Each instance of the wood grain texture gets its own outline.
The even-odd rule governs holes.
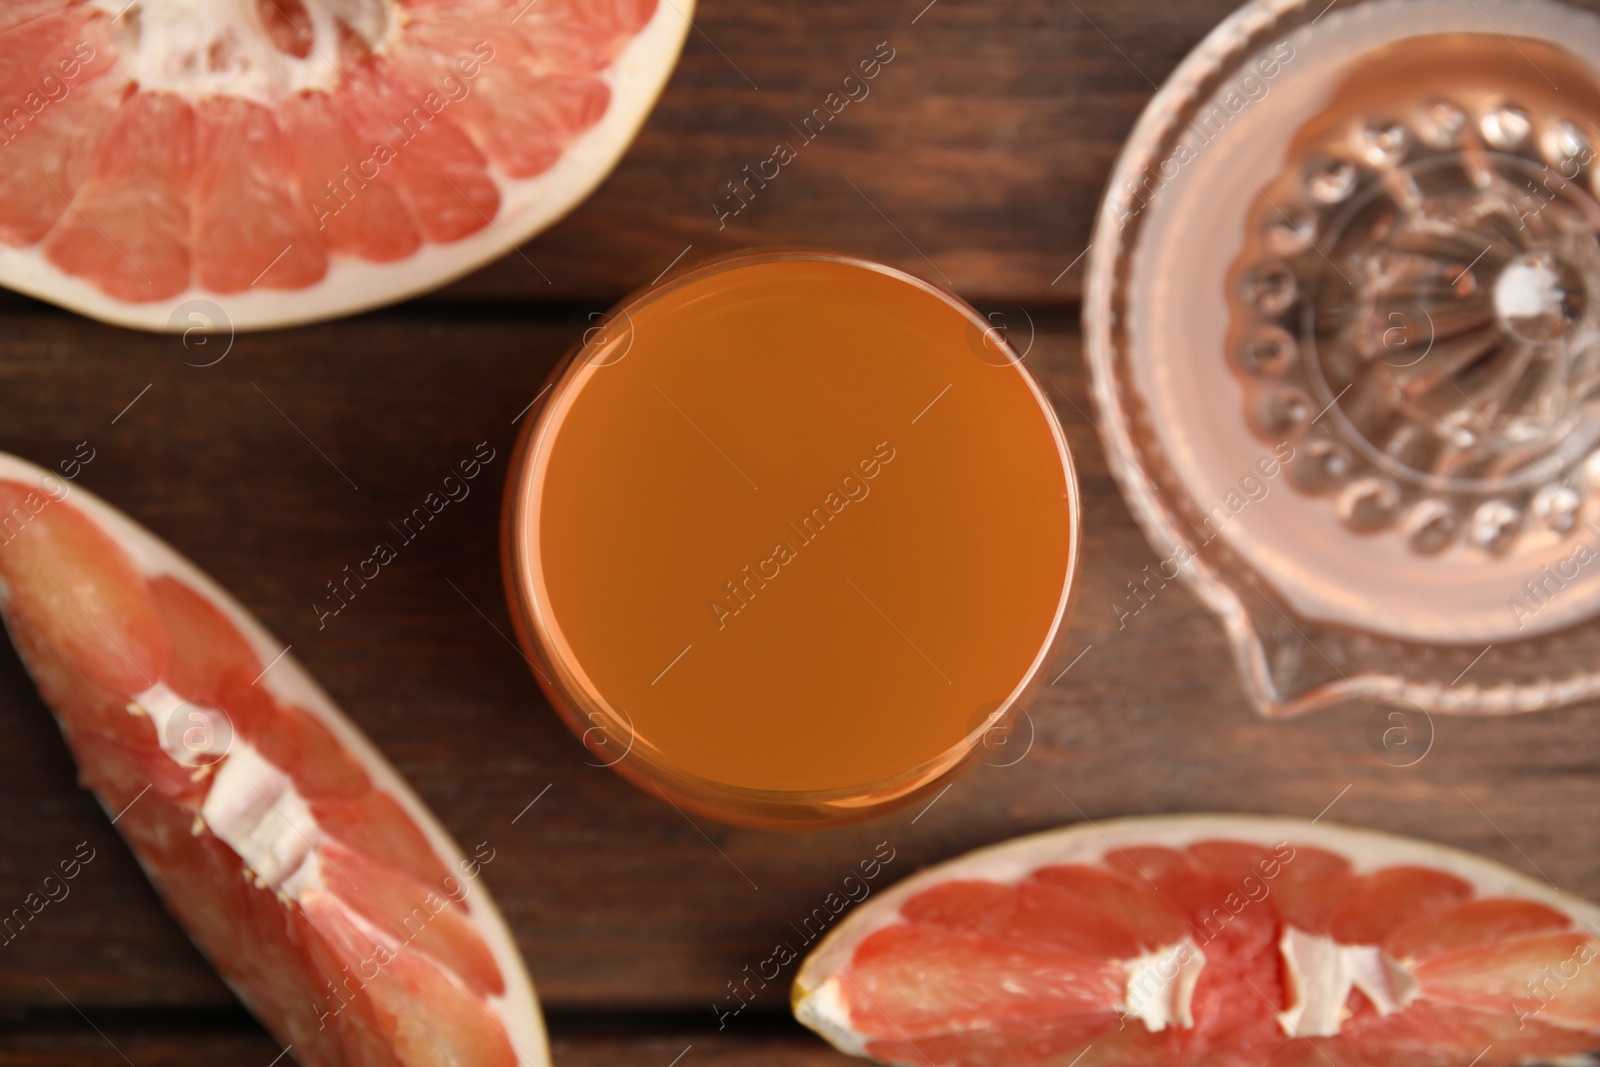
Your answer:
[[[1272,724],[1247,710],[1218,623],[1178,584],[1118,625],[1128,583],[1154,558],[1112,485],[1091,423],[1074,316],[1044,314],[1029,361],[1055,400],[1078,462],[1084,490],[1085,563],[1075,619],[1059,651],[1060,667],[1093,645],[1032,713],[1033,747],[1014,767],[976,765],[927,811],[904,810],[852,828],[793,836],[729,829],[686,817],[585,761],[588,757],[547,707],[518,653],[508,645],[495,548],[499,478],[519,413],[568,340],[565,316],[443,318],[418,310],[239,340],[225,361],[204,371],[183,365],[178,340],[127,334],[55,313],[11,315],[0,370],[0,447],[52,466],[85,439],[98,451],[80,480],[174,543],[255,609],[391,758],[461,841],[497,850],[483,877],[507,912],[547,1005],[556,1013],[604,1009],[702,1013],[710,1025],[730,983],[784,942],[804,948],[798,928],[857,861],[886,840],[895,851],[886,882],[980,844],[1089,817],[1208,809],[1314,815],[1343,794],[1328,816],[1464,845],[1590,897],[1600,896],[1595,800],[1600,717],[1593,706],[1516,719],[1438,719],[1433,751],[1406,771],[1385,766],[1366,746],[1368,709],[1355,708]],[[0,900],[17,904],[55,862],[85,840],[99,853],[66,900],[47,909],[1,952],[0,999],[13,1013],[58,1009],[63,996],[85,1010],[228,1005],[227,993],[169,920],[91,799],[77,790],[61,740],[10,652],[0,656],[0,720],[9,770],[0,789]],[[322,631],[311,606],[321,590],[482,440],[501,452],[468,499],[445,513]],[[782,1012],[787,974],[759,994],[750,1012]]]
[[[1154,88],[1200,38],[1235,6],[1231,0],[1149,4],[1112,0],[911,0],[736,4],[710,0],[701,4],[680,65],[632,150],[598,193],[545,235],[443,292],[446,298],[481,300],[608,299],[646,283],[691,244],[686,263],[754,245],[813,245],[885,260],[953,288],[970,299],[1059,304],[1076,301],[1083,267],[1061,273],[1084,249],[1112,161]],[[885,41],[894,54],[860,101],[848,104],[808,142],[802,121]],[[728,188],[782,143],[793,145],[797,156],[736,215],[720,221],[714,204],[739,205]]]
[[[55,1027],[0,1033],[0,1067],[127,1067],[214,1067],[225,1064],[269,1066],[283,1049],[269,1035],[246,1022],[224,1029],[103,1027],[100,1034],[80,1022],[79,1028]],[[555,1036],[550,1045],[556,1067],[671,1067],[675,1062],[706,1067],[728,1067],[757,1063],[773,1067],[837,1067],[858,1062],[802,1035],[742,1039],[693,1032],[655,1036]]]
[[[52,467],[88,440],[97,454],[80,479],[193,558],[261,616],[414,784],[456,837],[496,850],[483,876],[506,912],[559,1033],[561,1020],[596,1012],[696,1020],[654,1034],[560,1036],[557,1063],[664,1066],[687,1044],[685,1061],[819,1067],[841,1061],[817,1041],[772,1030],[786,1008],[789,972],[717,1031],[728,986],[786,942],[849,870],[881,841],[896,849],[881,884],[969,848],[1091,817],[1218,809],[1327,817],[1462,845],[1566,888],[1600,898],[1600,710],[1592,705],[1518,719],[1438,719],[1427,758],[1406,770],[1386,766],[1366,745],[1370,708],[1354,707],[1285,723],[1258,720],[1247,708],[1217,621],[1178,584],[1133,615],[1126,585],[1156,561],[1110,479],[1087,399],[1074,309],[1083,266],[1060,274],[1085,247],[1095,205],[1120,142],[1158,82],[1231,6],[1231,0],[742,4],[704,0],[684,60],[642,136],[612,178],[570,219],[445,292],[405,307],[310,329],[238,337],[226,358],[185,350],[177,339],[116,331],[13,298],[0,302],[0,448]],[[1056,404],[1077,459],[1084,503],[1083,569],[1058,668],[1083,655],[1031,713],[1031,748],[1013,766],[975,765],[928,808],[904,810],[853,828],[777,836],[693,822],[586,761],[507,640],[496,549],[500,483],[513,422],[577,332],[585,310],[655,278],[680,253],[680,265],[748,245],[817,244],[898,264],[990,305],[1030,308],[1039,331],[1029,362]],[[0,651],[0,913],[15,907],[81,841],[97,850],[69,896],[0,948],[0,1065],[266,1063],[280,1050],[235,1014],[233,999],[163,910],[74,770],[47,711],[10,650]],[[311,604],[482,440],[500,455],[466,501],[453,505],[347,609],[320,630]],[[887,40],[896,51],[870,97],[852,105],[720,231],[713,200],[744,165],[762,159],[856,62]],[[152,1010],[168,1021],[224,1014],[223,1023],[127,1026]],[[119,1020],[113,1051],[87,1020]],[[989,756],[1015,760],[1030,731]]]

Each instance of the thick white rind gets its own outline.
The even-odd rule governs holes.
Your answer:
[[[935,884],[966,878],[1014,884],[1042,866],[1069,863],[1098,865],[1105,854],[1124,847],[1155,846],[1182,848],[1201,840],[1226,839],[1271,847],[1280,843],[1321,848],[1348,858],[1357,872],[1401,864],[1428,866],[1457,876],[1473,885],[1479,896],[1504,896],[1540,902],[1571,915],[1575,923],[1600,936],[1600,907],[1478,856],[1450,847],[1382,832],[1282,817],[1217,814],[1193,814],[1116,819],[1041,832],[982,849],[921,871],[851,912],[804,961],[794,981],[795,1016],[847,1054],[865,1056],[864,1045],[851,1026],[838,978],[862,941],[878,930],[900,921],[901,903]]]
[[[465,858],[452,838],[402,777],[301,666],[257,620],[225,590],[165,542],[92,493],[15,456],[0,451],[0,479],[39,487],[41,492],[66,500],[107,530],[145,576],[171,575],[195,589],[228,617],[249,642],[263,664],[273,663],[258,682],[278,699],[296,705],[317,716],[368,774],[376,787],[393,796],[426,837],[436,854],[454,874],[462,871]],[[488,946],[507,985],[504,995],[489,998],[505,1026],[521,1067],[550,1067],[548,1045],[537,995],[510,930],[481,879],[470,884],[468,917]],[[59,497],[63,486],[69,487],[66,497]]]
[[[552,169],[532,179],[513,179],[489,170],[501,194],[501,209],[489,226],[457,242],[425,245],[414,256],[390,264],[340,257],[331,261],[326,277],[314,286],[296,290],[258,289],[236,294],[217,294],[195,287],[167,300],[131,304],[109,296],[88,282],[59,270],[44,257],[41,243],[23,248],[0,244],[0,284],[113,325],[177,333],[197,325],[186,317],[170,321],[181,305],[198,299],[219,307],[225,319],[204,324],[221,332],[289,327],[357,313],[436,289],[515,249],[571,211],[605,179],[631,143],[673,70],[694,12],[694,0],[661,0],[649,24],[629,43],[606,74],[613,96],[602,120],[570,143]]]
[[[838,977],[830,977],[794,1003],[794,1012],[797,1020],[823,1037],[834,1047],[847,1055],[863,1058],[871,1058],[861,1037],[850,1025],[848,1004],[844,998],[842,983]]]

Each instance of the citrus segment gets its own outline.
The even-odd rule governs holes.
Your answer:
[[[1390,955],[1401,960],[1439,956],[1455,950],[1502,942],[1516,937],[1567,929],[1570,919],[1560,911],[1534,901],[1500,898],[1473,901],[1423,915],[1398,928],[1385,939],[1384,948]]]
[[[47,125],[29,124],[8,139],[2,136],[7,164],[0,172],[0,243],[27,246],[41,242],[67,210],[90,169],[95,150],[114,119],[121,100],[116,88],[103,81],[90,84],[58,105],[60,121]]]
[[[1137,955],[1141,945],[1136,935],[1115,918],[1082,898],[1039,880],[1031,879],[1014,890],[988,882],[953,882],[937,887],[909,902],[904,914],[908,920],[990,938],[1029,944],[1043,943],[1066,952],[1097,958],[1112,958]]]
[[[316,799],[311,802],[311,810],[320,828],[333,839],[370,856],[376,861],[406,873],[418,882],[431,888],[441,886],[451,874],[408,813],[394,798],[382,790],[370,789],[355,798]]]
[[[190,284],[191,264],[188,202],[194,166],[194,113],[188,102],[173,94],[136,92],[122,104],[97,152],[94,165],[66,212],[44,241],[45,254],[53,264],[70,275],[87,278],[113,298],[133,302],[156,300],[183,292]]]
[[[1139,879],[1154,886],[1156,880],[1188,867],[1188,859],[1180,852],[1169,848],[1154,846],[1132,846],[1116,850],[1114,855],[1105,858],[1105,865],[1131,879]]]
[[[1344,857],[1322,849],[1296,845],[1294,864],[1281,870],[1273,883],[1273,907],[1285,923],[1312,934],[1326,934],[1333,916],[1351,895],[1355,878],[1350,861]]]
[[[1229,816],[1129,819],[1024,838],[929,869],[855,910],[808,958],[795,981],[795,1014],[843,1050],[893,1064],[1149,1067],[1366,1067],[1508,1065],[1600,1047],[1600,909],[1466,854],[1385,835],[1290,820]]]
[[[1123,991],[1123,974],[1117,964],[1014,943],[996,943],[980,936],[909,924],[891,926],[873,934],[862,944],[848,980],[852,1017],[867,1033],[888,1037],[965,1030],[996,1022],[1016,1025],[1102,1011]]]
[[[388,148],[373,158],[391,173],[412,220],[426,239],[436,243],[450,243],[483,229],[500,211],[500,192],[488,173],[484,156],[447,114],[434,114],[389,65],[368,60],[345,73],[352,92],[334,99],[344,105],[344,116],[361,141]]]
[[[1439,871],[1415,867],[1395,867],[1377,871],[1357,881],[1351,888],[1351,895],[1329,918],[1329,933],[1336,941],[1349,944],[1377,944],[1408,921],[1466,901],[1474,895],[1471,885],[1462,879]]]
[[[59,11],[62,5],[58,0],[13,0],[0,9],[0,33],[7,31],[13,27]]]
[[[402,937],[406,944],[444,965],[480,995],[499,995],[505,991],[504,980],[493,957],[469,922],[449,904],[464,902],[471,888],[455,879],[442,888],[425,886],[406,875],[337,844],[327,845],[324,855],[337,874],[328,881],[329,890],[369,923]]]
[[[151,596],[170,644],[170,656],[163,678],[178,694],[190,700],[214,704],[219,698],[228,675],[235,672],[254,681],[263,667],[246,639],[223,613],[203,596],[178,579],[168,575],[159,575],[148,583]],[[264,696],[266,690],[256,690]]]
[[[62,649],[19,627],[12,627],[15,642],[45,702],[53,709],[71,709],[57,716],[79,761],[82,783],[99,792],[97,781],[114,781],[138,791],[149,785],[153,792],[174,799],[197,803],[204,794],[204,787],[193,779],[193,770],[165,756],[155,722],[147,715],[138,713],[123,694],[95,681],[62,653]]]
[[[285,101],[280,117],[296,167],[295,182],[302,195],[306,216],[331,256],[342,254],[377,262],[387,262],[407,258],[421,247],[423,241],[396,187],[380,172],[365,176],[351,169],[351,161],[362,158],[361,142],[326,94],[302,94]]]
[[[85,6],[61,10],[59,3],[33,3],[35,17],[26,17],[0,32],[0,147],[5,151],[6,165],[0,173],[0,242],[22,246],[38,244],[67,210],[121,101],[122,91],[99,78],[114,64],[115,51],[101,24]],[[0,20],[17,16],[15,5],[8,5]]]
[[[611,101],[610,87],[596,74],[614,61],[618,46],[647,25],[656,5],[651,2],[629,2],[608,13],[606,4],[550,3],[528,9],[479,73],[474,93],[459,101],[462,123],[491,160],[514,178],[534,177],[553,166],[567,143],[600,121]],[[449,84],[445,79],[461,80],[453,58],[483,56],[481,27],[489,19],[502,19],[503,4],[478,3],[417,5],[413,10],[410,35],[395,49],[395,60],[416,84]],[[509,62],[500,62],[502,48],[509,53]]]
[[[191,229],[201,237],[194,249],[196,278],[202,287],[216,293],[237,293],[256,285],[294,290],[318,282],[327,273],[327,253],[295,203],[292,167],[286,143],[270,110],[237,97],[216,97],[197,105],[197,157],[201,162],[193,193]]]
[[[46,642],[60,647],[78,669],[109,689],[137,693],[160,679],[167,656],[167,642],[144,579],[108,534],[81,513],[56,501],[41,485],[30,486],[12,481],[0,481],[0,606],[22,618]]]
[[[1590,932],[1571,931],[1527,937],[1458,951],[1419,962],[1414,971],[1433,998],[1490,1011],[1503,1011],[1510,1004],[1517,1013],[1537,1014],[1552,1024],[1582,1026],[1600,1016],[1600,975],[1589,965],[1597,956],[1596,940]]]
[[[1594,1046],[1592,1034],[1551,1025],[1536,1018],[1520,1020],[1509,1011],[1485,1012],[1420,1000],[1405,1012],[1373,1020],[1346,1038],[1291,1043],[1280,1052],[1275,1067],[1311,1067],[1329,1062],[1317,1053],[1333,1057],[1339,1065],[1386,1067],[1468,1067],[1473,1056],[1488,1048],[1482,1063],[1549,1063],[1569,1055],[1590,1051]]]
[[[224,672],[217,683],[215,704],[227,715],[234,728],[273,766],[287,773],[301,796],[311,802],[327,799],[360,797],[371,790],[371,781],[363,768],[317,717],[293,705],[279,701],[255,682],[261,672],[235,669]]]
[[[31,120],[15,114],[20,107],[25,115],[35,113],[28,96],[34,95],[40,100],[49,100],[49,89],[43,80],[53,72],[53,64],[62,56],[73,56],[76,42],[82,39],[86,28],[94,19],[95,12],[86,6],[70,7],[57,3],[36,5],[37,11],[33,17],[12,21],[14,14],[8,4],[6,14],[0,14],[0,101],[6,105],[4,116],[14,124],[24,125]],[[15,125],[6,132],[15,132]]]
[[[11,457],[0,454],[0,613],[42,696],[55,713],[81,775],[128,841],[170,910],[242,999],[306,1067],[541,1066],[548,1062],[536,998],[508,931],[478,877],[494,853],[486,842],[468,861],[383,759],[256,622],[175,552],[97,499]],[[252,122],[242,111],[225,121]]]
[[[1186,924],[1182,916],[1148,882],[1119,877],[1106,871],[1084,865],[1058,865],[1041,868],[1030,876],[1033,880],[1059,889],[1084,902],[1085,909],[1101,910],[1135,935],[1142,950],[1150,950],[1179,940],[1185,934]]]
[[[456,985],[419,953],[365,927],[335,898],[325,893],[310,893],[301,904],[308,926],[326,947],[319,971],[338,977],[323,1009],[342,1019],[348,1011],[361,1022],[355,1028],[364,1036],[382,1036],[388,1042],[387,1058],[399,1064],[438,1067],[509,1067],[518,1061],[502,1030],[484,1026],[490,1006],[475,994]]]
[[[692,14],[692,4],[651,0],[470,0],[460,3],[404,3],[399,0],[313,0],[195,5],[177,0],[25,0],[0,11],[0,140],[9,151],[0,197],[0,282],[119,323],[163,329],[180,302],[211,293],[236,328],[283,325],[367,307],[430,288],[498,256],[571,209],[614,165],[669,73]]]

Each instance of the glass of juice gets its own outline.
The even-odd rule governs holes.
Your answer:
[[[717,262],[640,291],[593,325],[557,369],[524,429],[509,477],[502,549],[511,610],[523,649],[552,703],[589,750],[588,762],[612,768],[680,807],[737,825],[799,829],[859,818],[911,800],[985,746],[1042,684],[1068,609],[1079,539],[1078,491],[1068,446],[1050,404],[999,329],[957,298],[907,273],[859,258],[812,252],[759,252]]]

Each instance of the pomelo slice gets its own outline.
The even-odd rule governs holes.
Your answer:
[[[178,309],[190,300],[209,299],[208,325],[245,329],[285,326],[350,313],[431,289],[507,252],[570,210],[605,177],[630,142],[672,69],[694,10],[691,0],[58,0],[8,0],[0,19],[0,283],[118,325],[183,330],[196,324]]]
[[[1199,815],[1127,819],[1024,837],[929,868],[858,908],[806,958],[792,989],[796,1016],[843,1051],[887,1063],[931,1067],[1050,1065],[1089,1067],[1453,1067],[1511,1065],[1600,1049],[1600,908],[1480,858],[1437,845],[1379,833],[1281,818]]]
[[[545,1067],[549,1061],[539,1004],[517,948],[481,877],[495,844],[483,841],[466,857],[387,762],[273,638],[232,598],[164,543],[97,498],[13,457],[0,453],[0,613],[44,699],[53,709],[86,784],[111,816],[174,916],[249,1008],[306,1067]]]

